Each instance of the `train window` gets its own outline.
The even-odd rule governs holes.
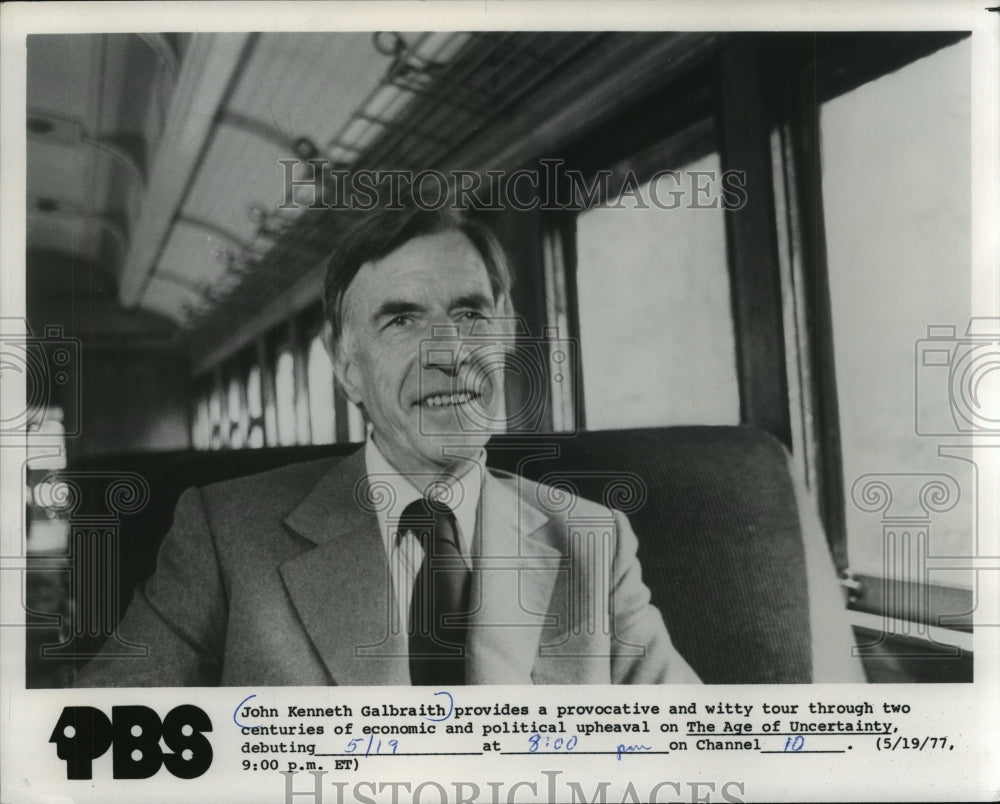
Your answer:
[[[822,107],[823,192],[846,499],[847,548],[852,570],[882,577],[900,577],[929,545],[898,544],[884,538],[880,517],[858,505],[859,478],[881,477],[890,493],[883,516],[922,515],[920,489],[934,477],[956,490],[974,488],[970,463],[938,454],[939,439],[919,437],[918,419],[933,420],[940,435],[961,433],[952,415],[947,365],[915,365],[920,340],[932,326],[951,325],[961,337],[970,313],[970,131],[969,40],[948,47],[830,101]],[[934,515],[931,554],[971,555],[972,507],[966,500]],[[968,586],[967,576],[934,570],[930,582]],[[913,399],[900,394],[903,388],[915,389]],[[944,352],[957,344],[943,341]]]
[[[599,206],[581,213],[577,222],[577,289],[585,414],[588,429],[695,424],[738,424],[740,409],[722,204],[708,202],[690,181],[669,189],[685,193],[674,209],[666,188],[641,186],[641,201],[626,195],[620,204]],[[690,177],[701,175],[699,186],[708,186],[710,176],[720,176],[719,154],[711,154],[686,165],[678,174]]]
[[[309,399],[307,367],[306,357],[308,340],[304,342],[300,337],[301,329],[301,316],[295,316],[289,320],[289,341],[291,346],[293,358],[293,376],[296,434],[296,444],[307,445],[312,443],[311,425],[309,407]]]
[[[264,447],[265,439],[260,366],[252,364],[247,374],[246,388],[247,400],[248,425],[247,446],[254,448]]]
[[[49,405],[43,408],[34,432],[46,437],[46,442],[51,443],[58,439],[58,446],[51,450],[46,447],[28,448],[28,459],[25,467],[30,471],[48,471],[64,469],[67,465],[65,453],[66,449],[66,443],[63,408],[57,405]]]
[[[231,370],[227,390],[227,401],[229,425],[229,448],[239,449],[245,445],[247,430],[247,418],[243,395],[243,391],[238,374]]]
[[[209,420],[209,447],[212,449],[221,449],[224,445],[223,433],[224,427],[222,420],[222,406],[220,390],[213,381],[209,394],[208,406]]]
[[[261,386],[264,414],[264,428],[265,442],[267,446],[274,446],[278,444],[278,430],[275,397],[275,387],[273,366],[267,360],[268,351],[264,340],[259,340],[257,346],[257,353],[261,374]]]
[[[199,391],[193,416],[192,427],[192,443],[195,448],[201,450],[205,450],[209,448],[211,441],[210,425],[208,407],[208,400],[206,396],[203,392]]]
[[[325,349],[320,334],[316,334],[309,345],[307,361],[307,384],[312,443],[317,444],[331,444],[336,440],[336,426],[334,400],[334,377],[331,363]]]
[[[278,443],[283,446],[295,445],[296,441],[296,422],[295,399],[294,370],[294,359],[291,351],[287,347],[280,349],[275,368],[275,389],[277,420],[277,429]]]

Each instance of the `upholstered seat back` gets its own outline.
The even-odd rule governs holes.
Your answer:
[[[550,483],[568,483],[584,496],[626,511],[638,536],[644,580],[651,589],[653,602],[662,611],[675,644],[706,683],[792,683],[812,680],[809,609],[802,530],[786,454],[778,442],[758,430],[742,427],[680,427],[676,428],[587,433],[560,443],[557,457],[523,460],[532,450],[493,449],[490,462],[512,470],[519,467],[523,475]]]

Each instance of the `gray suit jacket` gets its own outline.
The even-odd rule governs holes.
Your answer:
[[[118,630],[123,639],[148,645],[148,657],[123,659],[106,652],[89,664],[78,677],[79,686],[339,685],[410,684],[406,633],[390,624],[393,600],[387,560],[374,512],[358,502],[366,488],[362,449],[346,458],[305,463],[185,492],[178,502],[172,527],[161,548],[155,574],[136,594]],[[472,684],[697,682],[697,677],[673,647],[659,612],[651,605],[636,556],[637,541],[624,515],[512,475],[490,470],[485,473],[473,553],[472,601],[467,648],[467,681]]]

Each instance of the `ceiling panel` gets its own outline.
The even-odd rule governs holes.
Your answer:
[[[93,68],[100,41],[100,36],[77,34],[73,35],[32,35],[28,37],[27,50],[27,93],[29,106],[47,111],[58,111],[61,116],[76,119],[90,124],[90,105],[94,96],[94,86],[99,77]]]
[[[201,283],[214,284],[226,270],[224,265],[217,256],[218,249],[231,247],[228,242],[209,232],[192,226],[182,225],[175,225],[158,262],[158,271],[166,271],[170,275],[184,278],[196,285]]]
[[[149,282],[143,301],[142,307],[153,312],[163,315],[180,324],[184,319],[185,305],[197,306],[201,299],[201,294],[195,289],[182,284],[155,276]]]
[[[278,160],[293,158],[291,154],[275,144],[242,130],[224,126],[218,129],[200,167],[183,208],[183,215],[209,221],[232,233],[245,243],[251,243],[257,228],[248,215],[249,208],[256,205],[272,212],[283,200],[283,172]]]
[[[104,220],[117,220],[121,244],[132,230],[132,249],[118,282],[121,299],[184,322],[187,306],[200,307],[209,286],[216,304],[209,319],[227,322],[222,293],[236,281],[219,252],[245,258],[264,257],[231,300],[236,315],[242,317],[313,268],[336,234],[330,217],[304,213],[312,189],[298,189],[299,210],[277,212],[285,197],[285,171],[280,160],[296,159],[296,140],[307,137],[322,155],[349,154],[361,167],[439,166],[472,135],[523,104],[536,89],[593,46],[594,35],[550,34],[407,35],[347,33],[200,34],[189,41],[179,65],[169,36],[137,35],[35,37],[29,45],[29,108],[60,118],[47,134],[42,123],[29,139],[28,180],[30,198],[63,201],[62,209],[30,215],[28,244],[89,258],[116,271],[122,246],[113,247]],[[141,205],[132,194],[143,189],[122,154],[131,154],[150,177]],[[299,180],[311,172],[300,162],[295,171]],[[144,159],[153,141],[156,160]],[[338,150],[337,141],[354,146],[355,150]],[[168,107],[174,111],[170,121],[162,121]]]
[[[73,146],[49,143],[40,138],[32,137],[27,157],[26,179],[30,194],[37,197],[47,197],[72,203],[85,208],[89,207],[98,211],[103,209],[102,198],[94,196],[98,191],[97,187],[88,180],[88,161],[93,155],[93,150],[83,145]],[[99,159],[106,163],[107,156]]]
[[[271,33],[261,35],[247,66],[228,105],[228,109],[260,121],[281,132],[291,141],[300,136],[310,137],[321,150],[380,82],[392,60],[375,49],[371,32],[359,33]]]
[[[111,300],[117,293],[116,277],[127,251],[130,225],[140,207],[148,132],[158,130],[176,74],[179,37],[167,34],[29,35],[27,45],[27,93],[28,133],[26,157],[27,204],[28,310],[54,315],[61,309],[70,323],[83,321],[83,311],[90,310],[86,332],[75,332],[92,344],[113,340],[127,314],[113,320],[106,310],[94,315],[95,298]],[[153,340],[168,341],[164,336],[165,319],[135,313],[131,320],[137,329],[157,322]]]
[[[27,217],[27,241],[29,250],[43,247],[50,251],[60,252],[80,260],[102,265],[102,247],[105,237],[102,227],[93,220],[80,216],[37,212],[29,209]]]
[[[52,199],[64,207],[73,207],[82,214],[109,218],[118,222],[121,232],[127,239],[129,210],[134,208],[142,189],[141,184],[130,170],[126,169],[110,152],[87,142],[71,145],[42,136],[31,136],[27,150],[26,173],[28,193],[31,198]]]
[[[143,139],[162,129],[161,113],[164,101],[159,92],[159,85],[165,72],[177,67],[163,64],[160,56],[142,37],[134,34],[109,34],[104,38],[106,66],[99,124],[101,132],[113,133],[118,136]],[[154,125],[153,131],[149,130],[150,116]]]

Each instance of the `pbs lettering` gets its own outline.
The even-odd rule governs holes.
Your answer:
[[[113,706],[110,720],[102,711],[92,707],[65,707],[48,741],[56,744],[58,757],[67,762],[67,779],[92,779],[92,761],[102,756],[112,747],[112,770],[114,779],[143,779],[151,777],[164,765],[175,778],[192,779],[202,775],[212,764],[213,750],[204,733],[212,731],[212,722],[203,710],[193,705],[181,705],[171,710],[162,721],[156,711],[144,706]],[[171,753],[164,752],[160,746],[161,739]]]

